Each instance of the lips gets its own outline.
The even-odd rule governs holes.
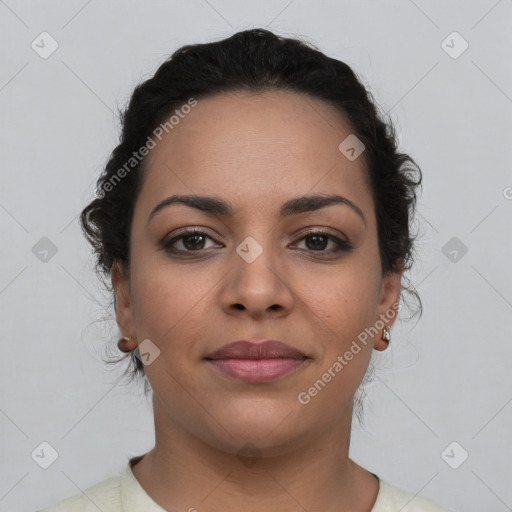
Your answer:
[[[205,358],[216,370],[229,377],[246,382],[259,383],[273,380],[290,373],[305,363],[309,358],[298,350],[276,340],[268,340],[261,342],[255,342],[240,340],[223,346],[211,353]]]
[[[279,341],[271,340],[260,342],[254,342],[242,340],[225,345],[207,356],[206,358],[215,360],[220,359],[265,359],[282,358],[303,359],[307,357],[304,354],[297,350]]]

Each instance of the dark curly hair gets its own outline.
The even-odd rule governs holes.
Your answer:
[[[96,270],[101,277],[109,277],[113,263],[118,262],[126,271],[130,263],[129,237],[134,208],[143,181],[145,160],[143,148],[152,140],[151,136],[159,133],[155,129],[167,120],[171,114],[196,99],[231,91],[246,91],[259,92],[275,89],[302,93],[326,101],[348,118],[352,130],[365,146],[364,156],[368,171],[368,180],[374,201],[378,232],[378,243],[383,274],[401,269],[408,270],[412,263],[414,240],[410,228],[416,201],[415,188],[421,184],[421,170],[410,156],[399,152],[394,128],[390,120],[384,121],[370,93],[347,64],[325,55],[308,42],[297,39],[280,37],[265,29],[253,29],[239,32],[226,39],[204,44],[187,45],[178,49],[161,65],[153,76],[136,87],[125,110],[120,112],[122,128],[119,144],[113,151],[96,185],[97,197],[84,208],[80,217],[81,226],[96,255]],[[133,352],[111,362],[118,362],[129,357],[134,367],[124,372],[145,377],[144,366]],[[419,302],[421,317],[421,301],[414,287],[402,285],[402,289],[411,293]]]

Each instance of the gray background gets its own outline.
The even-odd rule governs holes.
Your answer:
[[[36,2],[0,0],[0,31],[2,63],[0,67],[1,151],[0,225],[1,405],[0,511],[35,511],[122,471],[128,459],[153,447],[152,411],[140,388],[117,382],[122,368],[104,365],[105,348],[118,334],[106,297],[92,271],[93,258],[78,226],[77,215],[91,197],[94,181],[118,138],[117,106],[123,107],[136,83],[149,76],[170,53],[183,44],[220,39],[242,29],[265,26],[282,35],[303,35],[327,53],[353,66],[397,125],[402,149],[413,155],[424,171],[424,187],[419,202],[419,237],[417,263],[410,277],[425,303],[423,319],[394,324],[391,349],[378,356],[376,378],[367,391],[364,429],[354,424],[351,457],[389,482],[429,498],[455,511],[512,511],[512,393],[510,365],[512,358],[512,278],[510,228],[512,205],[511,143],[512,75],[509,59],[512,48],[512,1],[273,1],[241,2],[233,0],[155,1],[138,2],[85,0]],[[49,469],[42,469],[30,455],[46,440],[59,454]],[[45,59],[30,46],[38,44],[39,53],[52,48],[45,30],[58,42],[58,49]],[[45,237],[52,241],[58,252],[44,255]]]

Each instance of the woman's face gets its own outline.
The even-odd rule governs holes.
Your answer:
[[[373,348],[383,351],[382,322],[376,336],[361,335],[395,306],[399,296],[400,274],[382,276],[373,199],[366,180],[364,156],[348,159],[338,147],[352,132],[343,117],[326,102],[300,94],[280,91],[268,91],[260,94],[234,93],[199,99],[197,105],[172,128],[148,155],[146,176],[135,206],[131,232],[131,266],[128,276],[113,270],[113,281],[118,298],[117,321],[123,333],[146,341],[146,373],[153,390],[157,428],[179,429],[231,454],[250,443],[273,454],[320,435],[350,420],[353,396],[365,374]],[[269,361],[212,360],[207,357],[222,346],[238,340],[278,340],[302,353],[302,359]],[[152,212],[158,204],[174,195],[210,196],[230,207],[228,212],[218,208],[211,212],[175,201]],[[346,199],[319,207],[319,201],[305,201],[309,196],[329,197],[335,195]],[[195,228],[200,235],[182,233]]]

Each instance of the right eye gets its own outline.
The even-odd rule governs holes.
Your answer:
[[[212,238],[202,231],[198,229],[188,229],[181,232],[169,240],[162,242],[162,245],[166,251],[177,254],[178,253],[188,253],[201,252],[205,249],[204,245],[207,239],[214,241]],[[181,243],[183,248],[179,248],[175,247],[178,242]]]

